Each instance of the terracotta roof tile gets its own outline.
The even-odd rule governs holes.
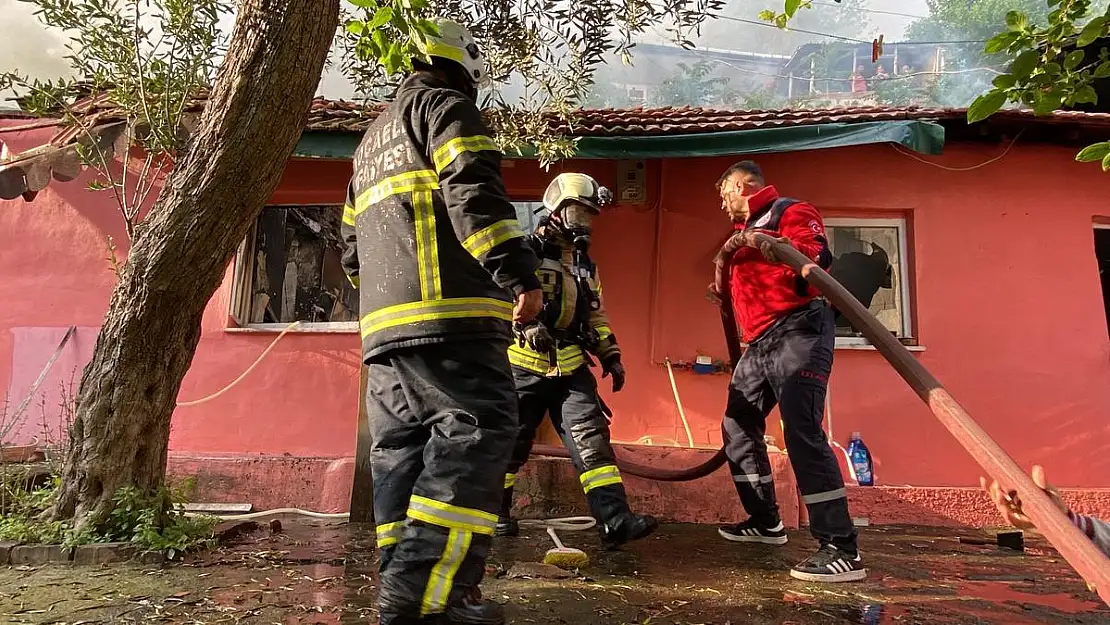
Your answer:
[[[881,106],[807,110],[734,111],[693,108],[677,108],[584,110],[579,111],[572,127],[552,117],[552,127],[561,132],[581,136],[646,136],[670,134],[685,134],[787,127],[831,123],[851,123],[894,120],[959,120],[965,118],[967,109]],[[313,131],[363,132],[384,108],[379,104],[362,106],[352,102],[318,99],[313,102],[306,129]],[[1076,122],[1091,126],[1110,126],[1110,113],[1058,112],[1035,119],[1040,123]],[[1005,110],[996,114],[996,119],[1035,120],[1030,111]]]
[[[790,127],[832,123],[852,123],[893,120],[936,120],[957,124],[966,118],[966,109],[872,106],[813,110],[733,111],[693,108],[579,110],[571,124],[553,117],[549,121],[552,128],[560,133],[583,137],[623,137],[673,135]],[[79,166],[74,145],[84,137],[77,127],[61,128],[45,145],[19,155],[5,154],[0,160],[0,197],[32,196],[53,178],[66,179],[74,175],[74,168]],[[317,98],[311,104],[305,130],[319,132],[362,133],[385,108],[382,104],[361,105],[355,102]],[[96,128],[96,140],[114,145],[125,118],[103,93],[82,99],[73,105],[74,110],[83,113],[85,125]],[[1060,112],[1036,118],[1030,111],[999,111],[991,120],[1023,123],[1056,124],[1069,123],[1087,127],[1110,128],[1110,113]],[[183,123],[190,131],[207,100],[207,92],[201,92],[187,106]],[[52,120],[39,121],[0,127],[0,132],[49,126]]]

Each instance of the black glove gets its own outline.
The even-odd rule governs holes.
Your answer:
[[[618,392],[625,386],[626,373],[619,356],[610,358],[602,364],[603,372],[603,378],[612,375],[613,379],[613,384],[612,388],[613,392]]]
[[[524,328],[521,334],[521,340],[526,343],[533,350],[542,354],[546,354],[554,348],[555,342],[553,338],[543,324],[535,323]]]

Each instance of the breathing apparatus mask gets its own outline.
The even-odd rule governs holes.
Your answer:
[[[600,185],[590,176],[578,173],[564,173],[556,177],[549,185],[544,194],[543,204],[549,211],[548,222],[563,232],[579,252],[586,252],[589,247],[593,221],[596,216],[600,214],[601,208],[612,203],[612,194],[609,189]]]

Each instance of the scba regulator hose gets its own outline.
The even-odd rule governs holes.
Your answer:
[[[708,460],[692,467],[677,469],[658,468],[634,462],[618,456],[617,465],[623,473],[655,481],[668,482],[683,482],[695,480],[708,476],[723,466],[726,461],[724,447],[716,451]],[[570,454],[565,448],[545,445],[533,445],[531,456],[542,456],[562,458],[570,458]]]

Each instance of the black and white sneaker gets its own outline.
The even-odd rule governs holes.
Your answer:
[[[789,541],[784,526],[780,521],[774,528],[765,528],[750,520],[733,525],[720,527],[718,531],[721,536],[730,541],[742,543],[755,543],[775,545],[784,545]]]
[[[863,580],[867,574],[866,570],[863,566],[861,557],[857,554],[850,557],[832,545],[824,545],[814,555],[791,569],[790,574],[793,578],[805,581],[828,583],[847,582]]]

